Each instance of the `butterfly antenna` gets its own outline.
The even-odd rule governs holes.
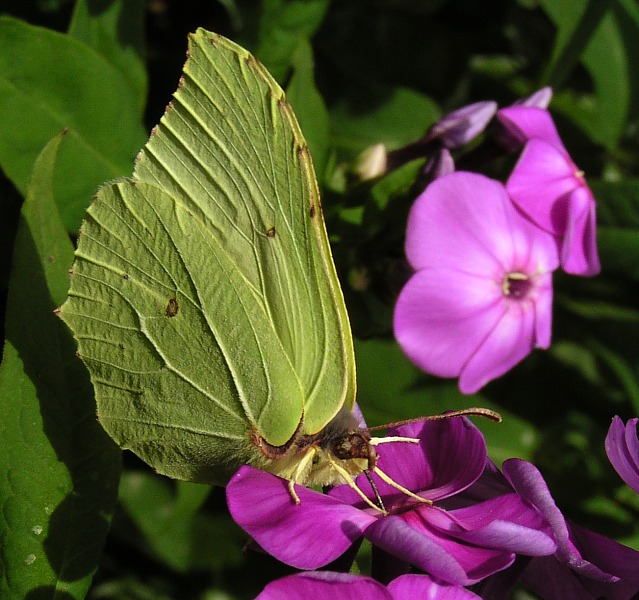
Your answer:
[[[435,415],[424,416],[367,428],[367,432],[382,430],[392,427],[425,421],[430,421],[443,420],[463,416],[480,416],[495,422],[501,422],[502,418],[500,414],[490,409],[477,407],[462,409],[453,411],[449,411],[441,414]]]

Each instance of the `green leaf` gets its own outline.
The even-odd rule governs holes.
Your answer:
[[[606,346],[605,342],[611,343],[609,339],[602,342],[593,336],[590,346],[599,358],[610,370],[634,407],[635,413],[639,413],[639,363],[634,359],[633,352],[628,358],[624,357],[622,353],[617,351],[616,344]]]
[[[621,412],[623,403],[631,403],[634,407],[633,412],[639,412],[639,363],[636,350],[636,340],[639,335],[639,311],[636,305],[636,295],[627,283],[630,278],[636,277],[636,242],[627,253],[629,272],[623,273],[622,258],[623,250],[617,249],[618,266],[610,260],[610,253],[604,244],[600,244],[603,271],[601,277],[582,281],[576,290],[557,289],[555,306],[561,317],[557,322],[557,337],[562,338],[568,333],[573,341],[554,344],[551,353],[563,363],[580,373],[583,387],[580,397],[591,396],[590,402],[599,403],[603,394],[610,403],[614,403],[614,412]],[[573,386],[578,385],[579,378],[571,376]],[[624,235],[629,230],[620,230]]]
[[[68,31],[70,36],[84,43],[98,52],[117,69],[128,82],[132,96],[141,112],[145,108],[147,91],[147,77],[144,59],[144,15],[145,3],[141,0],[118,0],[107,2],[103,0],[76,0],[71,22]]]
[[[24,195],[31,166],[40,151],[51,137],[64,128],[68,128],[67,140],[60,152],[54,182],[54,192],[64,223],[69,230],[76,231],[87,203],[101,182],[129,173],[135,155],[146,136],[141,123],[142,112],[138,99],[133,96],[128,82],[119,71],[94,50],[73,38],[6,17],[0,17],[0,115],[0,167]]]
[[[39,598],[83,598],[98,562],[116,499],[120,453],[95,420],[95,409],[87,374],[80,361],[75,358],[72,338],[52,312],[65,296],[73,250],[57,212],[51,189],[54,164],[61,136],[57,136],[45,148],[36,162],[28,187],[16,241],[8,302],[4,359],[0,369],[0,437],[0,471],[3,481],[0,487],[0,543],[2,547],[4,573],[0,582],[0,596],[21,599],[37,592]]]
[[[138,159],[132,180],[104,187],[90,208],[82,229],[69,298],[60,312],[79,342],[79,350],[92,375],[101,422],[118,443],[133,450],[163,474],[192,481],[225,483],[239,466],[249,461],[292,477],[308,445],[299,449],[292,443],[300,436],[317,434],[343,409],[349,413],[354,401],[354,365],[350,330],[321,215],[317,186],[304,138],[280,87],[249,53],[221,36],[201,30],[190,37],[189,55],[178,91]],[[268,444],[285,447],[274,451],[262,449]]]
[[[276,81],[282,83],[286,77],[294,55],[297,51],[300,40],[307,40],[311,38],[322,22],[330,3],[329,0],[264,0],[263,5],[258,44],[255,54],[260,59]]]
[[[588,183],[597,201],[597,218],[599,223],[605,226],[613,226],[621,228],[639,229],[639,179],[626,179],[619,182],[609,182],[597,180]]]
[[[313,48],[306,38],[300,38],[298,46],[292,58],[293,72],[286,90],[287,97],[294,110],[308,144],[313,160],[314,167],[321,181],[325,169],[328,156],[330,119],[322,97],[315,86],[314,75]]]
[[[555,7],[549,6],[548,10],[551,11],[556,20],[562,19],[551,58],[547,68],[548,74],[544,77],[552,87],[560,87],[566,78],[576,66],[595,32],[600,25],[602,20],[611,7],[611,0],[586,3],[578,2],[573,2],[571,6],[572,18],[568,20],[569,12],[557,11]]]
[[[598,247],[604,274],[616,276],[623,280],[639,280],[639,180],[633,179],[627,179],[620,182],[593,181],[590,186],[597,201],[598,220],[600,224],[597,234]]]
[[[553,107],[563,112],[586,130],[594,140],[608,148],[616,147],[628,119],[631,96],[631,77],[624,40],[619,25],[619,17],[612,9],[615,3],[611,0],[592,2],[585,0],[566,0],[560,3],[549,0],[543,0],[542,5],[559,30],[546,82],[557,87],[573,69],[579,59],[590,73],[594,88],[594,102],[582,102],[580,111],[579,103],[565,95],[556,97]]]
[[[139,528],[144,537],[135,543],[144,551],[179,572],[205,569],[215,571],[240,565],[246,536],[227,515],[211,515],[198,511],[210,492],[211,487],[179,481],[175,486],[169,480],[141,472],[131,472],[124,475],[120,487],[120,500],[127,514]]]
[[[345,102],[339,103],[330,111],[333,134],[333,144],[347,156],[352,158],[368,147],[381,142],[389,149],[394,149],[405,145],[421,136],[440,116],[441,112],[437,104],[427,96],[410,89],[400,87],[392,90],[388,96],[383,98],[372,108],[364,111],[360,108],[355,109]]]
[[[616,0],[615,15],[618,26],[622,36],[625,49],[625,53],[628,66],[628,71],[631,88],[631,98],[629,110],[629,119],[635,119],[639,113],[639,82],[636,75],[639,71],[639,8],[635,0]]]
[[[409,362],[395,342],[371,340],[364,342],[360,341],[355,344],[358,378],[358,402],[365,410],[371,426],[452,410],[479,406],[495,410],[503,416],[503,423],[496,423],[480,418],[472,419],[486,438],[489,456],[496,462],[500,463],[507,458],[515,457],[530,459],[535,448],[538,436],[534,427],[524,420],[496,406],[480,395],[467,396],[460,393],[455,381],[447,382],[428,378]]]
[[[607,274],[613,274],[628,279],[639,281],[639,229],[627,229],[608,227],[600,227],[597,234],[598,246],[603,272]]]

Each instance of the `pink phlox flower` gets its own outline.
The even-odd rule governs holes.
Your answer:
[[[584,174],[574,163],[563,145],[549,112],[540,108],[528,106],[513,106],[498,110],[497,117],[510,135],[521,143],[525,143],[522,153],[506,184],[509,195],[518,207],[539,226],[559,238],[559,242],[562,268],[568,273],[585,276],[591,276],[601,272],[596,243],[596,209],[594,197],[585,180]]]
[[[541,474],[535,466],[525,460],[509,459],[503,463],[503,475],[489,460],[484,474],[471,487],[454,499],[457,504],[466,502],[469,506],[492,497],[500,497],[509,490],[515,492],[527,503],[540,513],[552,529],[552,536],[557,545],[556,551],[551,555],[533,557],[526,565],[518,565],[522,582],[546,600],[631,600],[639,590],[639,553],[608,538],[567,521],[556,504]],[[502,571],[481,583],[491,589],[506,592],[514,582],[508,571]]]
[[[227,487],[227,499],[230,512],[236,522],[267,552],[283,562],[300,569],[316,569],[334,561],[363,536],[389,554],[417,567],[439,581],[457,585],[469,585],[511,565],[517,553],[539,556],[553,553],[557,545],[550,539],[548,526],[535,511],[530,511],[518,496],[512,493],[458,510],[447,511],[437,506],[416,501],[373,475],[387,514],[373,509],[348,485],[337,486],[327,495],[299,486],[295,488],[301,503],[292,503],[287,480],[245,465],[233,477]],[[482,474],[486,460],[485,442],[480,432],[467,419],[456,418],[444,421],[433,421],[402,426],[391,433],[419,439],[421,443],[393,442],[380,445],[378,466],[392,479],[420,496],[437,502],[451,497],[470,486]],[[375,504],[376,498],[365,477],[361,476],[355,483]]]
[[[390,591],[382,584],[369,577],[347,573],[327,571],[298,573],[287,576],[269,583],[255,600],[307,600],[311,598],[329,598],[337,600],[400,600],[394,598]]]
[[[478,174],[463,172],[456,172],[434,180],[416,200],[409,215],[406,238],[406,255],[415,272],[400,293],[394,312],[394,332],[398,342],[409,359],[426,372],[442,377],[459,377],[459,387],[463,393],[474,393],[489,381],[502,375],[536,348],[548,348],[551,338],[552,304],[552,271],[559,265],[555,238],[535,225],[517,211],[501,183]]]
[[[370,577],[359,575],[327,571],[295,573],[269,583],[255,600],[306,600],[310,598],[329,598],[337,600],[414,600],[420,598],[431,600],[481,600],[479,596],[460,586],[450,585],[436,582],[426,575],[403,575],[391,581],[387,587]]]

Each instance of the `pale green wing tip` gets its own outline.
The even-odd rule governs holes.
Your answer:
[[[336,271],[332,259],[328,238],[323,221],[319,191],[312,160],[308,146],[293,110],[286,97],[285,93],[261,62],[248,51],[230,40],[219,34],[200,28],[190,37],[189,44],[191,50],[194,45],[213,44],[232,52],[247,62],[259,75],[274,97],[280,104],[298,148],[300,159],[304,167],[304,173],[310,193],[310,209],[313,219],[315,232],[324,257],[326,273],[330,281],[339,316],[339,327],[342,333],[346,376],[346,382],[342,403],[333,405],[333,418],[344,408],[350,412],[354,405],[356,392],[354,351],[349,320]],[[307,426],[314,434],[318,428],[327,422],[325,408],[308,405],[306,409],[305,430]]]
[[[285,93],[277,82],[263,64],[252,54],[246,49],[220,34],[209,31],[203,28],[198,28],[195,33],[189,34],[189,51],[194,44],[210,44],[219,46],[234,53],[248,62],[256,69],[262,78],[269,87],[276,98],[281,100],[285,100]]]

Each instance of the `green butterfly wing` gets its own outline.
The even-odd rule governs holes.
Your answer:
[[[91,374],[101,423],[120,445],[132,449],[160,472],[182,479],[223,483],[241,463],[254,461],[259,451],[251,440],[256,434],[273,446],[282,446],[297,435],[318,433],[342,410],[351,411],[355,392],[354,361],[350,329],[321,214],[318,191],[308,148],[284,93],[256,59],[226,38],[201,30],[190,37],[189,53],[180,85],[162,120],[139,155],[132,180],[103,187],[88,210],[79,241],[68,300],[60,312],[77,337],[80,354]]]

